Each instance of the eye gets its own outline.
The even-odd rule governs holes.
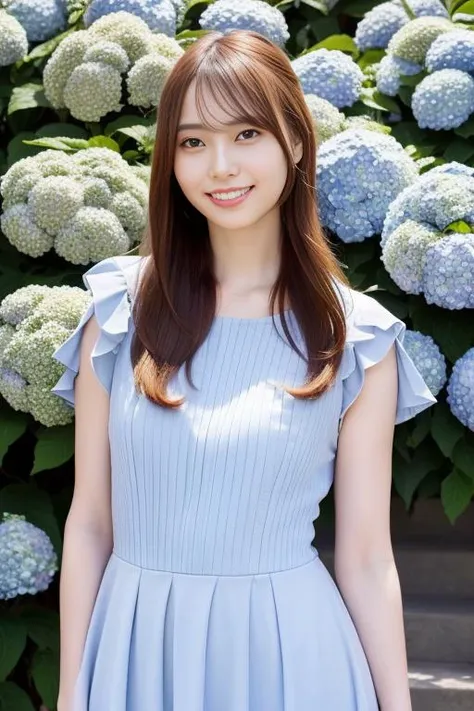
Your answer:
[[[180,145],[180,146],[190,148],[198,147],[199,146],[187,145],[191,141],[199,141],[202,139],[192,138],[188,138],[183,141]],[[239,136],[247,133],[253,133],[259,135],[260,135],[260,131],[259,131],[255,129],[246,129],[240,133]],[[250,136],[251,139],[254,136]]]

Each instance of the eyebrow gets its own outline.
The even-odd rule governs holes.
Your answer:
[[[214,130],[212,131],[222,132],[218,129],[211,129],[207,127],[200,123],[185,123],[178,126],[178,132],[185,130],[196,129],[207,131]],[[241,125],[246,122],[240,121],[230,121],[228,122],[223,122],[223,126],[236,126]]]

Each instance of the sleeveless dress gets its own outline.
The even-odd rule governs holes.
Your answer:
[[[187,384],[183,366],[169,387],[171,395],[185,395],[185,404],[176,411],[162,409],[135,392],[130,356],[132,334],[131,297],[143,257],[123,256],[103,260],[87,271],[83,278],[94,299],[75,331],[53,356],[68,367],[52,391],[74,406],[74,380],[78,370],[80,341],[84,325],[94,313],[102,330],[92,354],[93,370],[110,395],[109,435],[110,439],[114,544],[93,609],[76,686],[74,711],[377,711],[378,704],[368,663],[352,620],[335,583],[311,543],[320,503],[332,486],[341,419],[362,389],[365,370],[382,359],[395,341],[398,364],[398,402],[396,423],[405,421],[436,402],[403,346],[405,325],[371,297],[340,285],[349,304],[347,340],[336,383],[317,400],[297,400],[282,390],[278,383],[302,384],[306,370],[305,363],[287,342],[279,317],[275,316],[276,332],[271,316],[260,318],[215,317],[210,332],[195,356],[192,368],[196,391]],[[306,353],[292,310],[286,313],[297,344]]]

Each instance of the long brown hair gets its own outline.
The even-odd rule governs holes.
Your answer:
[[[233,119],[269,130],[278,140],[287,158],[288,174],[279,202],[283,233],[280,271],[271,293],[271,314],[277,298],[284,331],[292,347],[306,360],[291,336],[284,314],[285,295],[289,296],[291,307],[306,343],[308,365],[306,383],[300,388],[285,388],[288,393],[298,398],[316,398],[333,384],[339,366],[346,337],[346,323],[344,307],[334,289],[336,280],[347,286],[348,281],[326,239],[318,217],[315,196],[316,140],[311,116],[298,80],[285,53],[258,32],[235,30],[227,34],[209,32],[188,48],[169,74],[161,95],[157,116],[157,128],[151,175],[148,226],[138,254],[146,256],[134,302],[133,313],[135,328],[131,350],[136,387],[154,403],[171,408],[179,407],[185,399],[169,399],[166,392],[169,381],[184,363],[187,380],[195,390],[191,375],[192,358],[211,328],[216,309],[216,283],[207,220],[185,197],[173,173],[177,133],[183,101],[189,85],[196,79],[197,110],[202,122],[206,123],[202,108],[202,91],[208,89]],[[290,146],[282,129],[284,121],[290,134],[303,142],[303,154],[298,166],[294,164]]]

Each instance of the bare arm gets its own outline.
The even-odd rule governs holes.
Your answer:
[[[99,334],[99,328],[96,320],[93,316],[84,328],[81,349],[79,372],[75,382],[75,481],[73,497],[65,528],[60,584],[60,685],[58,701],[58,711],[71,711],[73,691],[82,658],[87,630],[103,573],[113,547],[110,496],[110,455],[108,434],[109,396],[93,372],[91,364],[91,352]]]
[[[335,574],[338,586],[356,627],[368,660],[380,706],[382,711],[411,711],[401,593],[399,579],[394,560],[390,532],[390,500],[392,473],[391,467],[397,394],[397,369],[395,345],[383,360],[367,370],[363,390],[345,415],[339,438],[335,479],[336,532],[335,561]]]

